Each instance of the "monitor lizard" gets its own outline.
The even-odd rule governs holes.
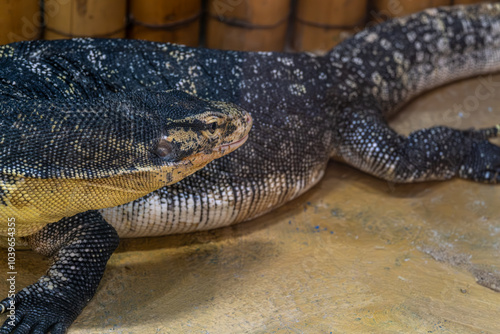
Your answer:
[[[82,235],[74,231],[77,224],[113,227],[121,237],[153,236],[204,230],[230,225],[257,217],[304,193],[320,180],[330,159],[338,159],[377,177],[393,182],[417,182],[457,177],[496,185],[500,179],[500,148],[487,140],[498,135],[499,125],[484,129],[463,131],[441,126],[416,131],[407,136],[399,135],[387,125],[386,119],[409,101],[426,90],[466,77],[489,74],[500,70],[500,3],[430,9],[407,17],[394,19],[358,33],[323,56],[305,53],[244,52],[213,50],[141,41],[81,39],[62,41],[40,41],[12,44],[0,48],[0,101],[14,98],[22,100],[63,98],[70,99],[89,99],[103,94],[149,90],[157,91],[182,90],[203,99],[233,103],[250,112],[255,122],[245,146],[210,163],[203,169],[170,186],[161,188],[137,200],[115,207],[80,214],[46,226],[35,234],[24,239],[37,252],[51,256],[65,250],[69,234],[80,243],[75,250],[81,253],[82,247],[111,250],[105,236],[92,245],[91,234]],[[23,290],[16,297],[21,315],[15,324],[26,332],[35,327],[42,332],[52,326],[54,333],[63,333],[92,296],[81,292],[94,290],[104,269],[103,264],[88,271],[89,280],[73,272],[74,283],[65,285],[65,290],[54,290],[54,284],[61,281],[60,272],[71,267],[80,257],[65,253],[63,264],[59,255],[55,255],[55,263],[38,283]],[[8,333],[14,328],[6,323],[0,333]]]

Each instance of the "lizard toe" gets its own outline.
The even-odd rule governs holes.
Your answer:
[[[461,178],[473,180],[479,182],[494,184],[500,183],[500,147],[486,140],[475,140],[472,145],[471,153],[465,160],[460,167],[459,174]]]
[[[17,329],[15,328],[19,327],[22,322],[24,318],[24,315],[20,312],[14,312],[16,313],[9,314],[7,318],[3,324],[0,328],[0,334],[5,334],[12,333]],[[2,301],[2,305],[4,305],[4,301]]]
[[[49,330],[51,334],[65,334],[68,328],[69,327],[62,323],[55,323],[48,321],[42,321],[35,327],[31,333],[32,334],[44,334],[49,332]]]
[[[64,302],[64,295],[62,291],[54,291],[46,286],[43,277],[38,282],[25,288],[15,295],[14,302],[15,307],[12,312],[8,309],[11,299],[7,298],[0,302],[4,307],[8,316],[4,324],[0,329],[0,334],[13,333],[19,334],[36,333],[65,333],[67,329],[77,316],[80,310],[71,305]]]
[[[33,327],[37,324],[39,320],[37,319],[31,318],[28,316],[22,316],[22,318],[19,322],[15,329],[15,334],[28,334],[32,332]]]

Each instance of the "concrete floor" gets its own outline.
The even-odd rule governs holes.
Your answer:
[[[331,163],[324,179],[309,192],[272,213],[253,221],[210,232],[145,239],[123,240],[117,252],[111,259],[98,292],[71,329],[70,333],[366,333],[498,333],[500,308],[500,186],[483,185],[461,180],[405,185],[390,184],[338,163]],[[462,128],[487,127],[500,123],[500,86],[490,98],[481,100],[476,97],[478,86],[480,95],[485,93],[485,77],[454,84],[425,95],[410,105],[391,122],[400,133],[438,124]],[[18,286],[24,286],[34,281],[45,271],[48,261],[28,250],[18,255]],[[453,109],[454,104],[469,106],[462,112]],[[6,268],[5,258],[0,256],[0,268]],[[500,74],[490,78],[500,84]]]

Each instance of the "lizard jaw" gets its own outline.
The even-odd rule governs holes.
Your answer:
[[[237,141],[232,143],[226,144],[216,147],[213,151],[215,153],[224,155],[231,152],[235,150],[241,146],[246,142],[248,138],[248,134],[241,139]]]

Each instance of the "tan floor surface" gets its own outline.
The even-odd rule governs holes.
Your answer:
[[[396,333],[500,333],[500,292],[500,267],[500,186],[485,185],[459,180],[408,185],[390,184],[338,163],[331,163],[324,179],[308,193],[272,213],[253,221],[210,232],[146,239],[124,240],[110,262],[97,294],[71,329],[70,333]],[[491,78],[473,79],[437,90],[420,98],[405,109],[391,122],[400,133],[437,124],[463,128],[491,126],[500,122],[500,84],[496,85],[494,96],[484,99],[488,79],[500,83],[500,74]],[[36,280],[46,269],[49,261],[29,251],[18,253],[18,286],[22,287]],[[453,109],[454,104],[468,106],[461,112]],[[0,257],[0,268],[6,268],[6,257]],[[6,288],[3,282],[0,291],[3,295]]]

